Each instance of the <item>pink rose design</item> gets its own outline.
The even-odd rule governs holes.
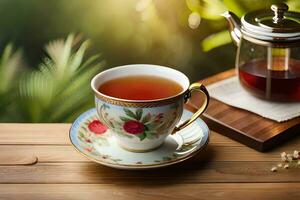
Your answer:
[[[142,122],[136,121],[127,121],[123,126],[124,130],[127,132],[131,134],[140,134],[144,132],[145,128],[144,124],[140,123]]]
[[[95,120],[93,121],[88,125],[88,129],[92,132],[96,134],[102,134],[106,132],[108,128],[101,122],[99,120]]]
[[[88,147],[84,149],[87,150],[85,151],[92,152],[93,149],[90,147]]]

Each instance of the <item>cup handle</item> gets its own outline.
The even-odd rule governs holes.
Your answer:
[[[186,104],[190,98],[192,94],[192,92],[196,91],[201,93],[203,94],[205,98],[203,103],[199,109],[192,115],[192,117],[181,124],[175,127],[172,133],[170,134],[175,134],[176,132],[181,130],[189,125],[193,122],[205,111],[208,106],[209,102],[209,94],[205,86],[201,83],[195,83],[191,84],[184,98]]]

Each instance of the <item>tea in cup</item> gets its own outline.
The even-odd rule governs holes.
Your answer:
[[[112,130],[119,146],[129,151],[138,152],[144,152],[153,150],[161,146],[168,135],[173,134],[187,126],[195,120],[206,110],[209,100],[209,95],[205,87],[199,83],[195,83],[190,86],[189,80],[184,74],[171,68],[161,66],[144,64],[136,64],[117,67],[101,72],[94,77],[91,82],[91,86],[95,94],[95,99],[96,109],[100,120]],[[188,120],[177,126],[183,112],[183,106],[191,96],[192,91],[198,91],[204,95],[204,102],[197,112]]]

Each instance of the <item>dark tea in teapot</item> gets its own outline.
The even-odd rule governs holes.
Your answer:
[[[268,69],[268,63],[267,59],[256,59],[250,61],[239,67],[239,74],[240,82],[244,88],[256,96],[266,99],[271,99],[277,101],[300,101],[300,60],[290,59],[288,65],[288,70],[274,70]],[[276,57],[272,59],[277,63],[278,66],[283,66],[286,58],[284,57]]]

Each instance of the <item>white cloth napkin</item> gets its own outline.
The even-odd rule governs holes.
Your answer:
[[[243,89],[239,82],[238,78],[239,77],[235,76],[215,83],[207,86],[210,96],[218,100],[234,107],[240,108],[257,114],[263,117],[271,119],[280,122],[286,121],[293,118],[300,116],[300,103],[296,102],[297,103],[283,103],[271,102],[259,99],[251,95]]]

